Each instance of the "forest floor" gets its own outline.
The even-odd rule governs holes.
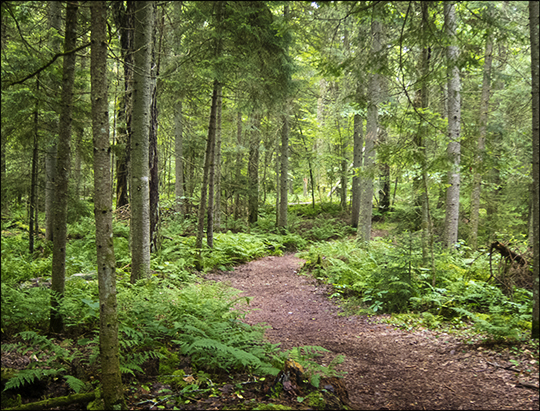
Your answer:
[[[516,357],[508,347],[471,344],[456,335],[428,330],[404,331],[387,324],[377,323],[378,316],[345,316],[342,309],[329,299],[330,287],[309,276],[299,274],[303,261],[291,254],[280,257],[266,257],[235,268],[234,271],[208,274],[207,279],[223,282],[242,291],[242,296],[254,297],[250,304],[251,311],[246,315],[245,321],[250,324],[265,323],[269,326],[265,334],[270,343],[280,343],[283,349],[306,345],[323,347],[331,351],[316,360],[326,366],[336,355],[343,354],[347,357],[337,370],[348,372],[344,378],[351,409],[539,409],[538,376],[538,364],[527,349]]]

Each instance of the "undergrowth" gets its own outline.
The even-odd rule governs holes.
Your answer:
[[[341,298],[350,311],[358,314],[401,313],[420,313],[422,324],[434,329],[444,322],[465,325],[467,321],[472,321],[477,332],[486,334],[486,338],[502,340],[524,338],[531,327],[532,311],[532,292],[522,288],[514,288],[511,295],[504,294],[498,286],[489,282],[489,256],[484,252],[472,252],[463,244],[455,251],[435,248],[434,273],[431,264],[423,259],[418,234],[405,233],[393,238],[375,238],[367,248],[354,240],[340,240],[332,242],[315,244],[298,255],[307,260],[305,267],[316,277],[333,285],[334,291],[330,298]],[[497,255],[492,258],[497,263]]]

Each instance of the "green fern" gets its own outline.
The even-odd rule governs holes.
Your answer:
[[[71,389],[77,393],[79,393],[80,390],[84,388],[85,384],[84,382],[77,378],[69,375],[64,376],[64,379],[65,377],[67,383]]]
[[[62,372],[66,372],[64,368],[56,369],[49,369],[47,370],[39,368],[22,369],[14,376],[7,381],[5,385],[4,391],[11,389],[16,389],[24,385],[28,384],[32,384],[35,380],[39,380],[45,377],[58,374]]]

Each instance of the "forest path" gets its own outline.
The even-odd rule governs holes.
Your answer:
[[[283,349],[289,349],[295,346],[318,345],[331,351],[317,362],[327,365],[338,353],[347,356],[338,369],[346,372],[345,380],[352,409],[538,409],[538,391],[521,387],[514,372],[493,366],[487,362],[507,365],[503,358],[485,349],[462,344],[455,338],[444,333],[436,333],[429,330],[406,332],[385,324],[373,324],[364,316],[339,316],[340,309],[328,297],[329,286],[318,284],[314,278],[298,274],[304,261],[290,254],[279,257],[267,257],[236,267],[234,271],[207,275],[206,278],[223,282],[243,291],[242,296],[254,297],[250,305],[252,310],[244,320],[250,324],[265,323],[270,326],[265,335],[272,344],[280,342]]]

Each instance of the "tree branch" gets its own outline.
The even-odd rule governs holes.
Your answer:
[[[22,79],[11,83],[6,86],[6,88],[14,85],[21,84],[27,80],[33,77],[41,72],[47,68],[56,61],[59,57],[68,55],[76,52],[89,46],[90,46],[91,43],[87,43],[85,44],[80,46],[70,51],[62,53],[58,53],[54,55],[52,59],[46,64],[34,72]]]

